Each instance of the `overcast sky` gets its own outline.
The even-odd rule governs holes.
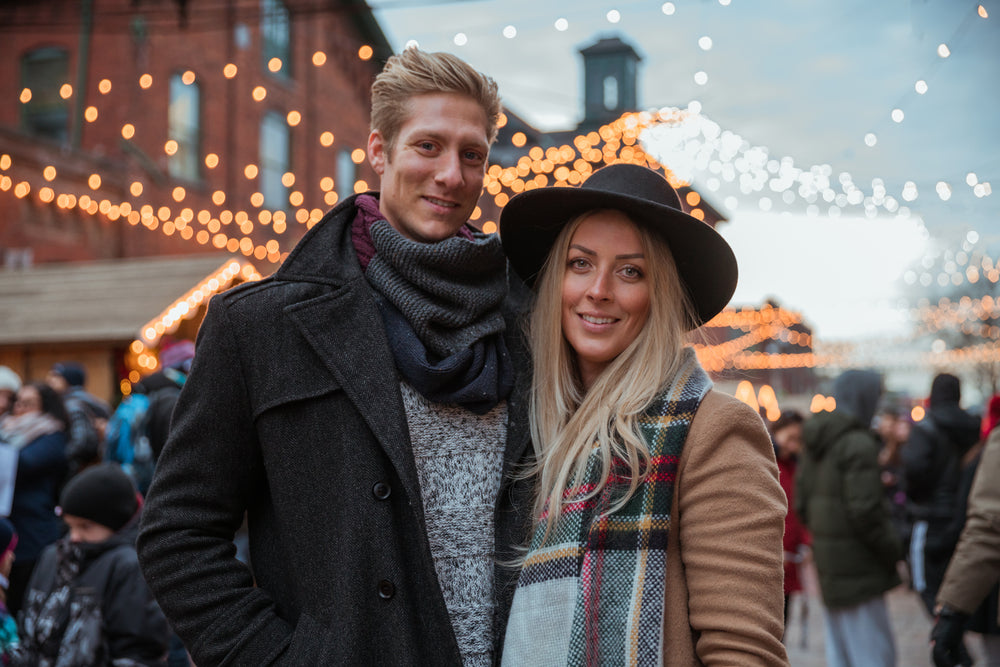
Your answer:
[[[900,272],[927,251],[959,247],[975,230],[981,248],[1000,244],[1000,0],[979,3],[956,0],[726,0],[624,1],[476,0],[446,2],[372,1],[376,15],[396,51],[415,39],[423,49],[453,51],[498,80],[506,105],[541,129],[571,129],[582,117],[582,60],[577,51],[604,36],[620,36],[641,54],[639,104],[644,109],[700,104],[701,116],[760,150],[767,160],[785,161],[800,170],[823,169],[837,190],[843,174],[866,196],[872,196],[879,179],[899,207],[894,214],[879,206],[877,218],[865,218],[865,206],[813,201],[765,190],[745,192],[708,169],[691,168],[691,182],[731,219],[719,228],[735,247],[742,270],[737,302],[754,303],[773,296],[790,309],[801,310],[822,338],[858,337],[906,327],[900,313],[894,310]],[[967,180],[970,173],[998,188],[992,196],[976,197]],[[913,215],[906,220],[893,219],[907,207]],[[951,51],[946,59],[937,54],[942,43]],[[938,187],[951,194],[946,202],[936,193]],[[915,90],[918,80],[926,83],[924,95]],[[661,161],[671,163],[669,142]],[[901,123],[891,119],[896,108],[903,114]],[[979,16],[980,3],[989,17]]]

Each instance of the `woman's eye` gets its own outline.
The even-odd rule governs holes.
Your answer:
[[[642,272],[638,268],[629,266],[623,268],[623,273],[626,277],[631,278],[638,278],[642,276]]]

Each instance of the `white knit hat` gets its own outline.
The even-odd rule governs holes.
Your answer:
[[[15,393],[20,390],[22,383],[20,377],[11,368],[4,366],[0,366],[0,390],[7,390]]]

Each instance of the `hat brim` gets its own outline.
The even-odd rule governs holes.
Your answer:
[[[533,286],[557,237],[567,223],[588,211],[610,209],[622,211],[634,222],[658,234],[666,241],[695,312],[698,321],[688,323],[692,329],[708,321],[726,307],[735,290],[738,279],[738,269],[735,256],[730,246],[710,225],[679,210],[642,198],[600,190],[590,190],[583,188],[541,188],[521,193],[511,199],[501,212],[499,228],[503,248],[513,269],[526,284]]]

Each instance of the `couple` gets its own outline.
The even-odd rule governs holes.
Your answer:
[[[495,83],[453,56],[410,49],[391,59],[373,84],[369,160],[382,181],[380,190],[344,200],[307,234],[271,278],[229,291],[212,301],[146,505],[138,546],[145,577],[198,666],[275,664],[490,665],[629,664],[788,664],[782,645],[782,534],[785,505],[769,440],[757,414],[716,391],[684,341],[685,333],[724,308],[736,285],[736,262],[728,245],[708,226],[682,212],[676,194],[658,173],[633,165],[606,166],[577,189],[540,188],[514,198],[501,215],[501,237],[483,235],[466,223],[477,202],[501,107]],[[252,571],[236,560],[232,538],[247,514]],[[533,298],[529,349],[523,337],[523,303]]]

